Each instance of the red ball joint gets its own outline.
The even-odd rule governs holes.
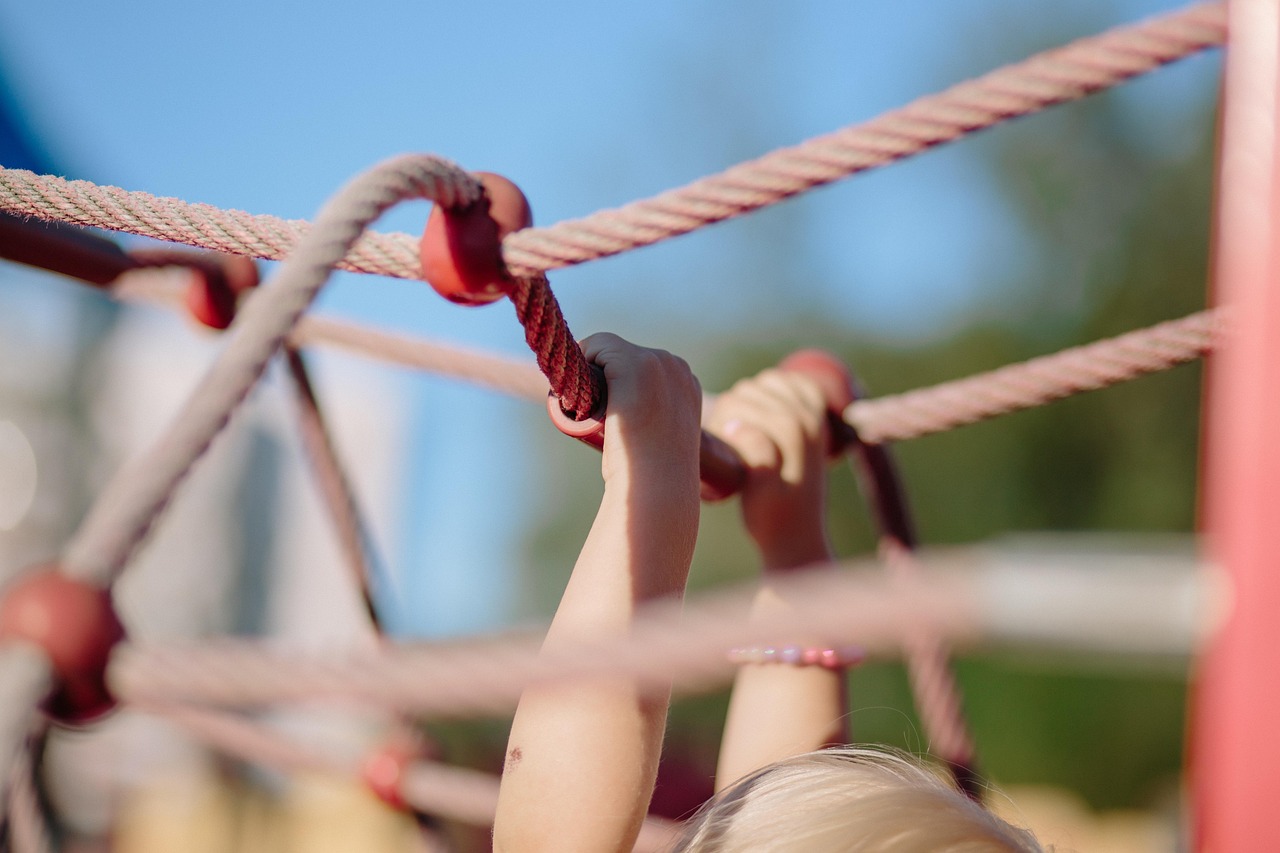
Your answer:
[[[189,312],[199,323],[216,330],[225,330],[234,321],[240,297],[259,283],[258,268],[250,258],[238,256],[223,256],[210,263],[192,264],[196,274],[185,292],[185,302]]]
[[[437,204],[429,216],[420,245],[420,259],[425,278],[438,293],[454,303],[470,305],[486,304],[502,298],[514,283],[502,259],[500,242],[508,234],[532,225],[531,209],[522,191],[510,180],[492,173],[479,172],[474,175],[480,180],[483,190],[480,198],[465,207],[449,209]]]
[[[45,703],[45,709],[51,716],[70,723],[87,722],[109,711],[116,704],[105,683],[105,671],[112,648],[124,638],[125,632],[114,610],[109,591],[68,577],[53,567],[45,567],[18,577],[0,592],[0,643],[20,640],[42,648],[56,675],[56,688]]]

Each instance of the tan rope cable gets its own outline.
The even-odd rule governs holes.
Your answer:
[[[1226,41],[1226,16],[1221,3],[1198,5],[1070,43],[926,97],[872,119],[735,166],[723,172],[613,210],[603,210],[581,219],[513,233],[504,242],[504,258],[513,270],[550,270],[645,246],[768,206],[800,193],[905,158],[980,130],[1064,102],[1077,99]]]
[[[49,694],[55,683],[48,658],[42,649],[26,642],[7,642],[0,645],[0,684],[5,689],[0,704],[0,768],[11,767],[19,760],[34,721],[38,714],[37,705]],[[0,803],[8,802],[7,787],[13,780],[0,772]]]
[[[290,773],[315,772],[356,780],[361,778],[360,760],[355,757],[344,757],[304,744],[251,719],[235,714],[176,704],[146,704],[135,706],[138,710],[173,722],[207,745],[246,762]],[[445,819],[482,827],[491,825],[496,811],[499,780],[494,774],[432,761],[415,761],[407,766],[399,788],[400,797],[413,809]],[[672,830],[669,821],[649,818],[646,836],[668,839]],[[663,849],[651,843],[638,843],[636,851]]]
[[[909,440],[1133,380],[1187,363],[1211,353],[1228,332],[1223,308],[1216,308],[990,371],[898,394],[857,400],[844,411],[844,419],[869,443]],[[328,318],[305,316],[288,339],[293,346],[323,344],[400,365],[467,381],[519,398],[544,404],[547,391],[546,379],[528,362],[477,349],[413,338]],[[124,287],[121,296],[170,302],[172,294],[150,285]]]
[[[424,371],[471,383],[510,396],[544,404],[548,393],[548,381],[532,362],[486,350],[409,336],[329,317],[308,314],[300,319],[287,338],[289,345],[299,349],[321,345],[406,368]],[[171,273],[139,269],[122,275],[107,291],[118,300],[159,305],[186,315],[183,285],[173,282]]]
[[[845,409],[844,418],[869,443],[906,440],[952,429],[988,418],[1041,405],[1085,391],[1096,390],[1177,366],[1209,354],[1225,333],[1224,308],[1207,310],[1171,321],[958,380],[900,394],[858,401]]]
[[[337,538],[339,549],[348,568],[355,592],[375,634],[382,633],[374,599],[374,579],[371,568],[368,533],[351,484],[339,459],[320,407],[311,378],[302,354],[294,347],[285,345],[284,357],[292,388],[297,420],[297,431],[308,469]]]
[[[528,686],[556,680],[596,677],[628,678],[646,689],[696,692],[723,686],[733,673],[724,649],[781,642],[800,633],[834,644],[857,643],[874,655],[893,655],[912,632],[926,626],[936,637],[960,645],[984,642],[1164,656],[1189,653],[1222,615],[1224,595],[1211,574],[1124,568],[1089,574],[1101,558],[1091,554],[1088,566],[1062,561],[1012,568],[978,560],[962,551],[925,561],[930,570],[918,579],[885,579],[880,573],[821,568],[781,579],[797,609],[754,624],[745,619],[755,588],[740,588],[691,600],[685,608],[668,602],[644,608],[629,639],[582,643],[554,654],[542,653],[540,632],[491,636],[444,644],[411,644],[319,656],[253,642],[227,640],[180,647],[121,646],[112,659],[108,681],[122,701],[188,703],[243,708],[322,699],[442,717],[506,714]]]
[[[8,849],[13,853],[52,853],[54,849],[37,786],[36,753],[39,747],[37,735],[33,735],[20,751],[9,771],[10,782],[7,806],[7,833]]]
[[[544,228],[528,228],[504,239],[504,258],[514,275],[527,276],[648,245],[754,210],[867,169],[886,165],[984,128],[1084,96],[1224,42],[1227,24],[1222,3],[1201,4],[1074,42],[918,100],[876,118],[769,154],[656,196]],[[226,252],[276,260],[286,257],[311,228],[306,222],[215,208],[211,206],[10,169],[0,171],[0,211],[115,230]],[[406,278],[421,278],[416,236],[370,233],[360,238],[339,265],[345,269]]]
[[[451,206],[478,195],[478,183],[451,163],[432,157],[408,156],[385,162],[352,180],[322,208],[315,227],[268,285],[253,293],[230,331],[225,349],[191,394],[163,437],[144,454],[126,463],[106,485],[64,551],[62,563],[65,573],[106,585],[117,574],[142,540],[196,460],[201,456],[257,381],[269,361],[329,277],[333,267],[370,223],[389,207],[407,198],[424,197]]]

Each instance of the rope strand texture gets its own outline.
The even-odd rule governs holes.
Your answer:
[[[955,381],[902,394],[858,401],[846,408],[844,418],[865,442],[878,443],[916,438],[1047,403],[1085,391],[1096,390],[1186,363],[1209,354],[1224,335],[1223,309],[1212,309],[1143,329]]]
[[[923,626],[940,639],[966,645],[974,640],[1096,652],[1166,655],[1185,655],[1208,635],[1224,611],[1224,591],[1211,576],[1193,571],[1170,571],[1168,564],[1123,566],[1123,556],[1095,554],[1002,564],[979,549],[957,550],[926,562],[930,570],[918,579],[887,579],[879,571],[809,570],[779,580],[796,610],[755,622],[746,619],[755,593],[754,585],[702,597],[687,604],[665,602],[644,608],[630,637],[587,641],[551,653],[543,652],[540,632],[510,633],[445,644],[386,645],[343,655],[316,655],[245,641],[227,640],[184,647],[121,645],[113,655],[107,679],[121,701],[151,704],[179,702],[242,708],[322,699],[441,717],[506,714],[528,686],[582,678],[604,677],[633,679],[643,690],[697,692],[728,683],[733,670],[723,651],[738,645],[775,645],[801,634],[834,644],[857,643],[873,654],[890,655]]]
[[[769,154],[648,199],[543,228],[523,229],[504,238],[504,260],[514,276],[525,277],[651,244],[752,211],[865,170],[894,162],[981,129],[1095,92],[1226,41],[1225,6],[1210,2],[1084,39],[997,70],[859,124]],[[273,260],[284,259],[312,228],[307,222],[236,211],[17,170],[0,170],[0,211],[126,232],[215,250]],[[370,233],[355,241],[339,266],[349,270],[405,278],[422,278],[415,236]]]
[[[68,573],[106,586],[123,568],[196,460],[202,455],[265,370],[268,362],[367,225],[400,200],[421,197],[452,206],[478,196],[479,182],[448,161],[424,156],[408,156],[390,160],[354,179],[326,204],[312,229],[273,280],[249,298],[238,322],[232,328],[226,348],[189,397],[166,433],[149,451],[125,464],[105,487],[63,553],[63,568]]]

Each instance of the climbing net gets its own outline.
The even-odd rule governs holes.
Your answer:
[[[493,190],[481,180],[440,157],[405,155],[352,179],[308,224],[13,170],[0,170],[0,213],[107,229],[234,255],[285,261],[261,289],[242,265],[166,252],[114,257],[116,273],[144,266],[187,264],[200,274],[186,295],[107,275],[96,281],[121,298],[144,298],[191,306],[206,324],[227,328],[225,347],[159,440],[110,479],[55,564],[20,577],[0,604],[0,747],[13,768],[7,781],[8,832],[15,849],[38,851],[49,845],[34,794],[35,739],[48,713],[75,720],[122,702],[169,718],[232,755],[289,769],[321,769],[360,777],[386,799],[431,814],[484,825],[492,819],[497,780],[481,773],[419,759],[409,751],[390,747],[370,756],[331,755],[279,739],[236,711],[305,700],[338,699],[421,716],[503,713],[513,707],[522,689],[548,680],[607,673],[691,691],[723,684],[731,671],[723,650],[799,632],[905,655],[931,747],[967,788],[975,779],[973,748],[946,661],[951,644],[981,636],[1015,637],[1027,629],[1008,604],[1008,578],[925,569],[886,446],[1158,372],[1207,355],[1222,341],[1228,319],[1219,308],[942,385],[882,398],[828,397],[875,503],[887,576],[822,566],[792,580],[802,612],[747,625],[745,591],[722,592],[690,605],[650,607],[630,637],[546,655],[535,632],[441,644],[387,644],[341,657],[311,658],[240,639],[165,649],[124,642],[108,594],[191,470],[277,355],[283,354],[302,412],[300,436],[374,627],[361,513],[332,448],[301,350],[324,344],[466,379],[534,402],[548,399],[571,424],[590,421],[602,402],[602,387],[573,340],[544,274],[681,235],[1062,102],[1077,99],[1226,41],[1226,10],[1212,2],[1085,39],[979,77],[865,122],[777,151],[648,199],[543,228],[517,226],[504,235],[486,214]],[[427,199],[457,228],[487,222],[490,257],[537,359],[537,369],[521,361],[388,334],[306,313],[335,268],[412,279],[426,278],[418,238],[366,230],[384,211],[406,199]],[[1119,578],[1105,608],[1117,637],[1171,632],[1189,643],[1204,625],[1200,610],[1169,627],[1184,587]],[[75,647],[23,622],[23,607],[96,625]],[[1073,621],[1104,606],[1097,597],[1048,603],[1041,630],[1070,632]],[[728,479],[711,490],[720,497],[733,491],[734,462],[707,436],[703,469],[718,460]],[[670,828],[654,820],[640,837],[640,848],[657,849]],[[60,269],[57,258],[18,253],[9,255]]]

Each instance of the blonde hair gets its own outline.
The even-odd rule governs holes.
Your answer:
[[[1042,847],[1028,831],[1010,825],[961,793],[949,779],[905,755],[878,749],[842,747],[787,758],[743,778],[712,800],[693,818],[672,853],[876,853],[887,850],[896,853],[1042,853]]]

